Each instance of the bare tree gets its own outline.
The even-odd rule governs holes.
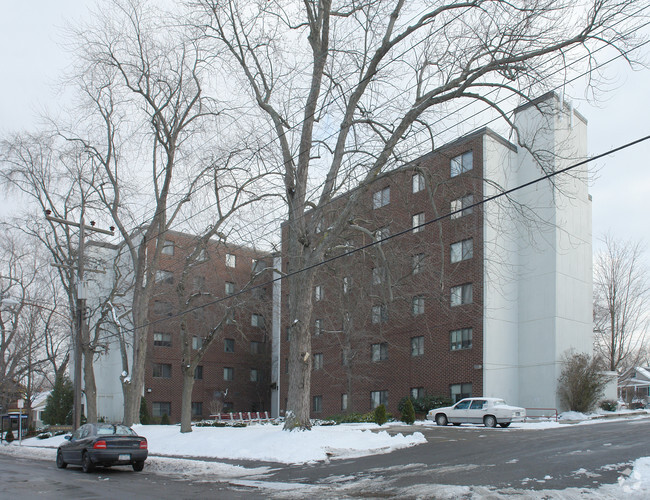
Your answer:
[[[287,245],[289,302],[288,315],[292,338],[289,362],[288,411],[284,429],[310,429],[311,325],[314,268],[350,224],[356,206],[380,173],[429,150],[442,114],[456,118],[452,112],[469,101],[489,106],[513,128],[506,107],[507,98],[525,102],[551,86],[549,76],[561,68],[564,77],[577,57],[608,43],[622,50],[626,45],[625,28],[635,9],[635,1],[595,0],[581,10],[571,1],[539,0],[522,4],[504,1],[477,0],[438,2],[304,0],[301,5],[280,0],[260,2],[197,0],[189,3],[200,8],[196,24],[216,43],[215,51],[229,53],[249,91],[247,95],[250,113],[275,141],[267,147],[276,152],[284,179],[288,226]],[[339,210],[324,221],[326,208],[337,194],[355,187]],[[321,223],[327,231],[316,231]]]
[[[608,369],[612,371],[621,371],[637,364],[646,354],[646,337],[649,319],[647,309],[650,297],[650,283],[647,277],[647,269],[644,265],[641,242],[617,241],[611,234],[603,237],[604,247],[596,256],[594,266],[594,316],[595,350],[606,362]]]

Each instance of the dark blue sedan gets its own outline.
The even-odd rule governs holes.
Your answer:
[[[69,464],[80,465],[84,472],[90,472],[98,465],[109,467],[115,465],[131,465],[134,471],[141,471],[148,454],[148,444],[146,438],[139,436],[127,425],[99,423],[82,425],[71,435],[65,436],[67,442],[62,444],[57,451],[56,463],[58,468],[64,468]]]

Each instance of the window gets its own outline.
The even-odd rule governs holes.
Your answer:
[[[223,377],[225,381],[233,381],[234,377],[234,369],[231,367],[224,367],[223,372]]]
[[[377,209],[390,203],[390,187],[386,187],[374,193],[373,194],[373,209]]]
[[[234,353],[235,347],[235,343],[234,339],[231,339],[227,338],[225,339],[224,340],[224,352],[229,353]]]
[[[203,366],[201,365],[197,365],[194,371],[194,380],[202,380],[203,378]]]
[[[155,282],[158,283],[173,284],[174,280],[173,276],[173,272],[166,270],[157,270],[155,274]]]
[[[203,290],[205,286],[205,277],[203,276],[194,276],[192,282],[193,288],[194,290],[199,291]]]
[[[192,416],[197,417],[202,416],[203,414],[203,403],[201,402],[192,402],[192,407],[191,412],[192,410]]]
[[[451,306],[457,306],[472,303],[473,288],[471,283],[457,286],[451,288]]]
[[[388,403],[388,390],[382,390],[380,391],[371,391],[371,409],[375,410],[374,409],[381,404],[387,407]]]
[[[343,411],[347,411],[348,407],[348,394],[342,394],[341,397],[341,410]]]
[[[172,307],[171,303],[164,301],[154,300],[153,310],[155,314],[171,316],[172,314]]]
[[[250,372],[250,381],[253,382],[257,382],[259,379],[259,373],[257,369],[251,369]]]
[[[167,255],[174,255],[174,242],[172,241],[167,240],[163,242],[162,254]]]
[[[376,230],[374,234],[375,238],[375,241],[379,242],[380,245],[382,241],[390,236],[390,232],[388,227],[384,227]]]
[[[418,274],[422,272],[423,271],[423,267],[425,255],[422,253],[418,254],[416,254],[412,256],[412,274]]]
[[[171,371],[172,367],[171,364],[155,363],[153,365],[153,378],[171,378]]]
[[[250,344],[250,350],[251,354],[263,354],[264,352],[264,345],[262,342],[256,341],[251,341]]]
[[[236,255],[227,253],[225,259],[226,266],[231,268],[235,268],[236,266]]]
[[[291,341],[291,327],[289,326],[287,326],[285,332],[286,330],[286,341],[289,342]]]
[[[451,215],[451,219],[454,219],[471,214],[473,210],[472,206],[474,202],[472,193],[461,198],[452,201],[450,211]]]
[[[412,300],[412,314],[415,316],[419,315],[424,313],[424,310],[425,300],[423,296],[415,296]]]
[[[471,150],[462,154],[451,159],[450,166],[450,170],[451,178],[461,174],[472,170],[473,166],[473,154]]]
[[[234,315],[234,310],[231,309],[226,312],[226,324],[231,325],[236,323]]]
[[[462,329],[454,330],[450,332],[450,338],[451,350],[468,349],[472,347],[472,328],[466,328]]]
[[[315,301],[319,301],[323,299],[324,294],[324,290],[322,285],[316,285],[314,289],[314,299]]]
[[[199,262],[203,262],[207,261],[207,253],[205,248],[201,248],[199,252],[197,257],[197,261]]]
[[[230,295],[234,294],[235,290],[235,284],[232,282],[226,282],[225,285],[225,293],[226,295]]]
[[[388,359],[388,344],[386,343],[371,344],[371,361],[376,362]]]
[[[152,417],[161,417],[164,415],[171,416],[171,402],[153,402],[152,407]]]
[[[410,395],[411,399],[417,399],[422,398],[426,395],[424,387],[415,387],[410,389]]]
[[[386,305],[382,304],[383,305],[377,305],[372,307],[371,317],[373,322],[371,323],[376,324],[388,321],[388,314]]]
[[[314,330],[314,334],[315,336],[319,336],[322,332],[322,319],[316,319],[315,321]]]
[[[342,284],[343,289],[343,293],[345,294],[349,293],[350,289],[351,282],[351,278],[347,276],[343,278],[343,286]]]
[[[256,259],[252,259],[252,269],[254,273],[259,273],[263,271],[266,267],[266,262],[263,260]]]
[[[453,403],[455,403],[462,399],[466,398],[471,397],[472,391],[472,383],[464,383],[462,384],[454,384],[450,386],[450,395]]]
[[[412,177],[412,193],[416,193],[423,190],[424,188],[424,176],[420,173],[415,173]]]
[[[419,336],[417,337],[411,337],[411,357],[420,356],[424,354],[424,336]]]
[[[487,405],[487,401],[478,399],[477,400],[473,400],[470,405],[470,409],[475,410],[482,410]]]
[[[463,240],[452,244],[450,250],[450,254],[451,262],[454,263],[473,258],[473,239],[469,239]]]
[[[386,269],[383,267],[372,268],[372,283],[375,284],[380,284],[385,280],[386,276]]]
[[[312,401],[313,399],[313,412],[321,412],[322,410],[322,396],[318,395],[317,396],[313,396]]]
[[[172,337],[170,333],[154,332],[154,346],[167,347],[171,347],[172,343]]]
[[[424,212],[422,212],[412,216],[412,232],[415,233],[422,231],[424,229],[423,225],[425,221],[425,216]]]
[[[193,309],[191,313],[193,318],[197,321],[201,322],[205,321],[205,310],[202,306],[201,308],[197,308]]]
[[[192,341],[192,347],[194,350],[198,350],[202,348],[203,346],[203,338],[198,336],[193,336]]]
[[[264,327],[264,317],[258,314],[252,314],[251,317],[251,326],[258,327]]]
[[[321,370],[323,367],[323,354],[321,353],[317,353],[313,355],[313,370]]]

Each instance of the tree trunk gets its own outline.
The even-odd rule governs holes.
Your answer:
[[[192,431],[191,423],[192,411],[192,394],[194,382],[194,370],[190,364],[190,367],[183,366],[183,377],[182,400],[181,427],[180,432],[187,433]]]
[[[94,358],[94,353],[91,348],[85,347],[82,352],[83,357],[84,377],[84,390],[86,401],[86,418],[88,423],[96,423],[98,418],[97,411],[97,397],[96,382],[94,374],[93,362]]]
[[[147,289],[134,292],[133,311],[134,326],[133,339],[133,350],[132,367],[130,375],[130,381],[126,386],[124,406],[124,424],[129,426],[139,422],[139,414],[141,398],[144,393],[144,374],[146,365],[147,345],[147,333],[148,329],[147,325],[149,300],[145,300]]]

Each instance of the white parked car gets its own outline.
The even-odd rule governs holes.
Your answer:
[[[450,423],[457,425],[464,423],[471,423],[478,424],[482,423],[487,427],[495,427],[497,424],[504,428],[509,426],[513,422],[521,422],[525,420],[526,416],[526,412],[524,408],[507,405],[504,399],[480,397],[482,398],[466,398],[461,400],[452,406],[433,409],[428,412],[427,419],[435,421],[437,425],[444,426]]]

